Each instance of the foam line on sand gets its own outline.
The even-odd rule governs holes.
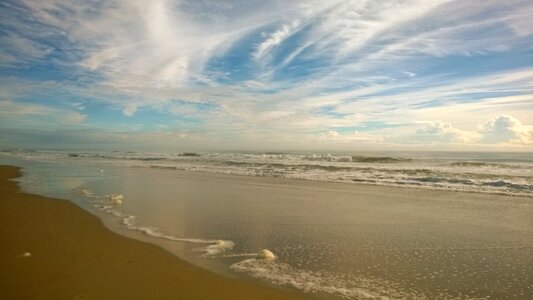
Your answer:
[[[8,179],[20,176],[20,170],[14,167],[0,166],[0,270],[0,299],[305,299],[307,295],[266,287],[247,281],[227,278],[196,267],[179,259],[157,246],[118,235],[105,228],[99,219],[68,201],[52,199],[21,192],[15,182]]]

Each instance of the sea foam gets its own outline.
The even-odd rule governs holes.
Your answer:
[[[82,163],[103,168],[108,166],[143,167],[256,176],[270,176],[311,180],[366,184],[483,193],[529,196],[533,195],[533,160],[524,154],[502,155],[494,153],[488,156],[479,154],[455,156],[437,158],[433,155],[426,154],[413,157],[399,157],[393,153],[389,156],[367,156],[356,152],[351,155],[279,153],[176,153],[92,152],[74,153],[43,151],[9,151],[4,153],[30,160],[45,161],[60,161],[76,159],[76,163]]]
[[[136,225],[136,217],[132,215],[127,216],[122,219],[122,224],[126,226],[128,229],[141,232],[151,237],[164,239],[172,241],[189,243],[200,244],[208,244],[203,247],[196,248],[195,251],[203,253],[205,256],[210,257],[217,256],[229,250],[233,249],[234,245],[234,241],[224,240],[198,239],[194,238],[183,238],[177,237],[163,233],[159,229],[155,227],[139,226]]]
[[[395,284],[382,279],[368,278],[351,274],[342,274],[325,271],[315,271],[299,269],[281,261],[273,252],[267,249],[263,249],[258,253],[254,254],[243,254],[229,255],[226,257],[249,256],[254,256],[251,258],[245,259],[231,265],[230,269],[235,272],[242,273],[254,278],[267,281],[272,284],[292,287],[307,293],[313,293],[328,294],[348,299],[428,299],[426,295],[395,288]]]
[[[117,195],[113,194],[113,195],[106,196],[113,204],[118,205],[123,203],[124,197],[124,196],[119,194]]]
[[[234,242],[227,240],[217,240],[216,242],[211,244],[204,248],[199,248],[199,250],[204,252],[206,256],[215,256],[220,254],[228,250],[232,250],[234,246]]]
[[[324,273],[299,270],[294,269],[289,265],[272,259],[264,258],[258,255],[258,257],[244,260],[231,265],[230,269],[236,272],[244,273],[254,278],[264,280],[277,285],[289,286],[308,293],[326,293],[347,298],[360,299],[384,299],[380,295],[374,294],[362,288],[348,287],[347,282],[336,276],[328,276]]]
[[[138,226],[136,216],[132,215],[126,215],[118,210],[117,206],[123,202],[124,196],[120,194],[114,194],[101,197],[94,195],[93,192],[88,189],[81,189],[80,191],[83,196],[90,199],[93,207],[97,208],[99,211],[114,215],[115,216],[121,218],[121,223],[130,230],[141,232],[151,237],[169,240],[179,242],[199,244],[204,244],[205,246],[194,249],[194,251],[202,253],[205,257],[211,257],[218,256],[234,248],[234,242],[229,240],[200,239],[194,238],[183,238],[163,233],[157,227],[143,226]],[[109,202],[115,205],[108,205]]]
[[[352,275],[340,274],[324,271],[315,271],[296,269],[289,265],[278,260],[274,254],[269,250],[264,249],[254,258],[246,259],[231,265],[230,269],[236,272],[243,273],[254,278],[266,281],[276,285],[287,286],[309,293],[320,293],[333,295],[349,299],[379,299],[383,300],[388,299],[426,299],[425,295],[415,294],[412,292],[407,292],[394,289],[393,284],[384,280],[372,279]]]
[[[267,249],[262,249],[257,256],[257,259],[270,260],[275,260],[277,258],[276,255],[269,250]]]

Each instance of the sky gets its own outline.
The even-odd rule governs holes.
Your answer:
[[[533,151],[533,0],[499,0],[370,0],[336,1],[220,0],[216,1],[118,0],[101,1],[5,0],[0,2],[0,148],[177,151],[255,150],[331,150],[440,150],[479,151]]]

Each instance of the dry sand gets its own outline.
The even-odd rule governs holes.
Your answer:
[[[21,176],[18,168],[0,165],[0,299],[305,299],[305,295],[270,288],[214,274],[183,261],[154,245],[131,239],[113,233],[103,226],[99,219],[67,201],[48,198],[21,192],[16,183],[7,179]]]

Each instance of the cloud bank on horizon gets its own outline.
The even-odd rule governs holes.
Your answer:
[[[212,150],[221,149],[265,150],[270,149],[386,149],[399,148],[533,150],[533,2],[528,0],[452,1],[448,0],[242,1],[169,1],[164,0],[54,1],[7,0],[0,2],[0,147],[119,149],[123,148]]]

